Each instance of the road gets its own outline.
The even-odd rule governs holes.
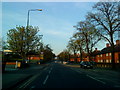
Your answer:
[[[58,63],[53,63],[55,62],[51,63],[49,64],[51,65],[49,65],[40,72],[36,73],[29,79],[25,81],[21,84],[14,88],[110,88],[111,86],[101,81],[97,80],[90,76],[85,73],[81,72],[79,72],[79,73],[74,70],[70,69],[70,68]]]

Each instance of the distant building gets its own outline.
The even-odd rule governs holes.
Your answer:
[[[35,52],[31,52],[27,53],[27,59],[30,60],[40,60],[40,54],[38,54]]]
[[[70,61],[75,61],[75,57],[76,58],[78,63],[79,62],[81,61],[80,56],[80,55],[81,54],[77,53],[76,57],[73,55],[70,56]],[[83,61],[88,61],[87,53],[83,52],[82,55],[83,55],[82,60]]]

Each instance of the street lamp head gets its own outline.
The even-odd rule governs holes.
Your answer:
[[[42,11],[42,9],[31,9],[28,11]]]
[[[37,9],[38,11],[42,11],[42,9]]]

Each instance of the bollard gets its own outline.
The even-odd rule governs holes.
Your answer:
[[[17,68],[18,61],[16,61],[15,69],[16,68]]]

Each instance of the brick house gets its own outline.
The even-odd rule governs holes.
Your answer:
[[[88,61],[87,53],[83,52],[82,55],[83,53],[83,60],[82,61]],[[80,54],[78,52],[76,55],[77,62],[79,62],[82,60],[80,58]],[[75,56],[73,55],[70,56],[70,61],[75,61]]]
[[[111,47],[107,42],[105,49],[104,47],[101,51],[96,49],[92,54],[92,60],[98,63],[98,66],[109,67],[111,67],[112,58],[111,53]],[[115,49],[114,47],[115,57],[115,61],[116,65],[119,65],[120,61],[120,40],[116,40]]]
[[[101,49],[103,50],[98,50],[96,47],[95,49],[91,55],[92,62],[93,61],[94,61],[98,63],[99,64],[111,64],[112,61],[111,58],[112,60],[111,55],[111,46],[107,43],[105,48]],[[115,62],[116,64],[120,63],[120,40],[116,40],[114,52],[115,52]],[[84,53],[84,56],[82,61],[89,61],[86,53]],[[81,61],[79,57],[81,56],[78,54],[77,55],[77,62],[80,62]],[[73,54],[70,59],[70,61],[75,61],[74,56]]]
[[[95,61],[99,63],[111,63],[111,46],[107,43],[105,48],[104,48],[99,52],[96,54],[96,60]],[[116,43],[114,51],[115,53],[115,63],[120,63],[120,41],[118,40],[116,40]]]

